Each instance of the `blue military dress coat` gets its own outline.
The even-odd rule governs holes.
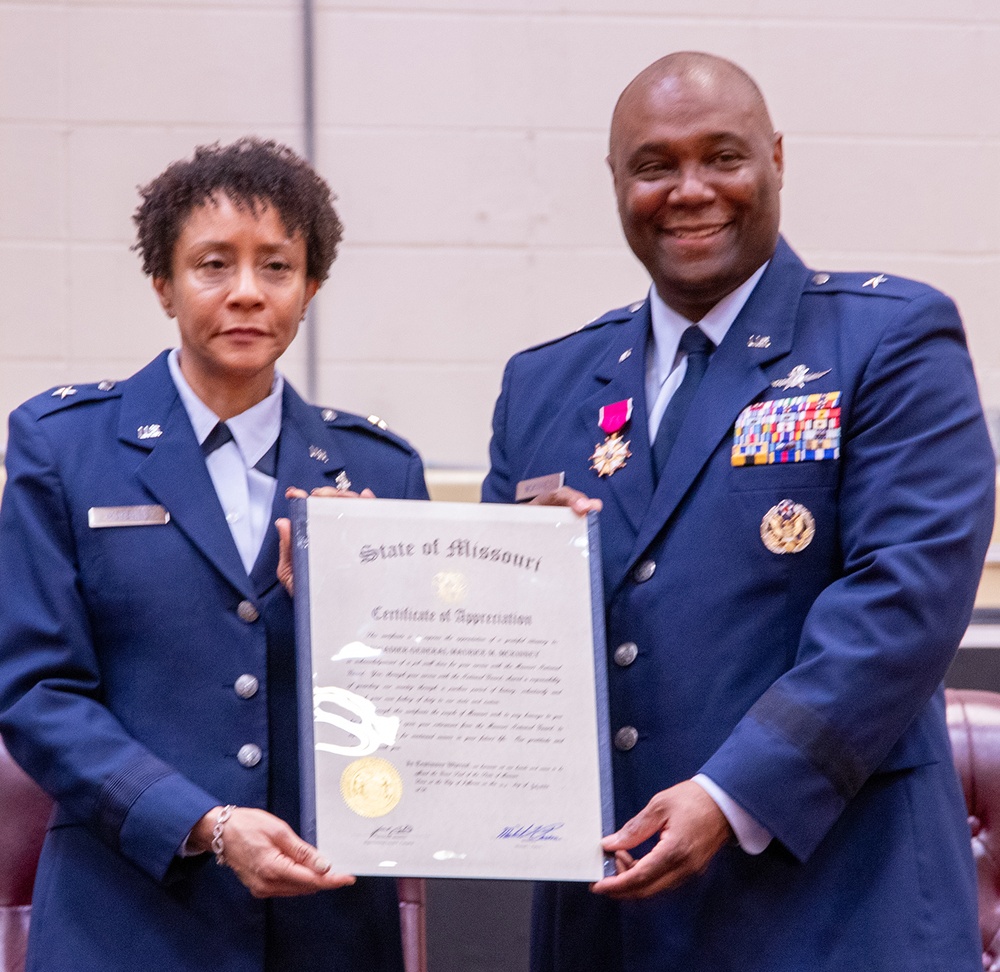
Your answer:
[[[924,285],[884,275],[813,273],[781,240],[773,259],[708,366],[658,484],[654,484],[644,398],[644,355],[650,324],[648,301],[606,315],[577,333],[516,355],[507,366],[496,411],[485,500],[511,502],[517,481],[564,470],[567,484],[603,501],[600,523],[607,633],[615,807],[620,826],[657,792],[703,771],[775,836],[759,857],[726,845],[703,875],[650,900],[617,905],[578,885],[546,885],[536,895],[534,967],[539,972],[764,972],[920,970],[978,972],[976,897],[965,809],[952,767],[940,683],[968,622],[992,525],[994,463],[959,317],[948,298]],[[839,432],[828,426],[813,443],[792,428],[790,461],[733,464],[740,429],[814,394],[838,409]],[[606,434],[597,427],[600,407],[631,398],[635,407],[622,435],[632,452],[625,465],[603,478],[591,468],[591,455]],[[791,528],[787,553],[768,548],[783,510]]]
[[[228,868],[218,867],[209,855],[182,859],[176,854],[194,822],[216,804],[264,807],[299,827],[293,603],[276,580],[277,538],[272,528],[249,577],[243,567],[164,354],[127,381],[65,387],[34,398],[11,414],[7,461],[8,479],[0,515],[0,730],[15,759],[58,801],[37,873],[28,966],[37,972],[134,972],[141,969],[229,972],[287,969],[344,972],[402,969],[394,883],[362,878],[353,887],[299,899],[255,901]],[[427,498],[420,458],[404,441],[358,417],[308,406],[285,384],[273,517],[286,513],[285,488],[331,485],[342,471],[357,491],[370,486],[380,497]],[[135,506],[161,508],[148,525],[98,528],[104,510]]]

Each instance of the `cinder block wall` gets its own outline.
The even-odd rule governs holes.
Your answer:
[[[519,348],[573,329],[601,311],[641,297],[648,284],[622,242],[605,165],[606,129],[617,92],[645,64],[670,49],[699,48],[735,58],[760,80],[786,142],[785,232],[816,267],[878,270],[928,279],[956,297],[964,313],[986,405],[1000,408],[1000,337],[994,322],[1000,247],[1000,5],[982,0],[698,0],[355,0],[316,0],[317,164],[338,192],[347,234],[341,257],[318,301],[320,402],[380,416],[420,447],[431,465],[484,467],[492,406],[505,357]],[[257,132],[303,147],[302,4],[296,0],[91,0],[0,2],[0,412],[54,383],[124,377],[173,340],[173,328],[161,313],[129,247],[136,186],[197,143]],[[301,342],[285,362],[286,373],[302,387],[305,375]]]

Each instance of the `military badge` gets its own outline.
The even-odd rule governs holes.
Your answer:
[[[760,531],[761,539],[768,550],[775,554],[798,553],[805,549],[811,542],[815,533],[815,520],[812,514],[807,508],[788,499],[784,499],[767,511],[761,522]]]
[[[787,377],[782,379],[778,379],[771,382],[772,387],[784,389],[800,388],[804,388],[806,383],[816,380],[823,377],[830,372],[830,368],[821,372],[812,372],[807,365],[797,365],[792,369]]]
[[[607,434],[604,442],[595,445],[595,450],[589,458],[591,463],[590,469],[596,472],[599,477],[609,476],[624,466],[632,454],[629,447],[630,441],[624,441],[621,431],[632,417],[633,399],[629,398],[603,407],[599,410],[599,427]]]

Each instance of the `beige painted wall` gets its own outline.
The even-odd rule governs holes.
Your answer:
[[[604,160],[607,121],[619,89],[645,64],[670,49],[701,48],[734,58],[759,79],[786,140],[785,232],[806,259],[817,267],[879,270],[927,279],[956,297],[966,319],[985,403],[1000,408],[1000,338],[994,325],[1000,246],[1000,4],[987,0],[557,0],[317,0],[318,166],[339,193],[347,240],[319,302],[321,403],[380,415],[419,446],[430,464],[484,467],[492,406],[505,358],[519,348],[573,329],[600,312],[643,296],[647,282],[621,240]],[[55,383],[126,376],[174,339],[129,249],[136,186],[197,143],[257,132],[302,146],[301,15],[299,0],[89,0],[0,2],[0,411]],[[302,384],[302,346],[291,351],[284,370]]]

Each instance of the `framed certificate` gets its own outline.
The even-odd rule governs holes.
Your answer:
[[[583,518],[564,508],[337,498],[292,500],[304,838],[316,843],[338,871],[367,875],[593,881],[610,872],[599,839],[613,829],[602,591],[596,514]]]

